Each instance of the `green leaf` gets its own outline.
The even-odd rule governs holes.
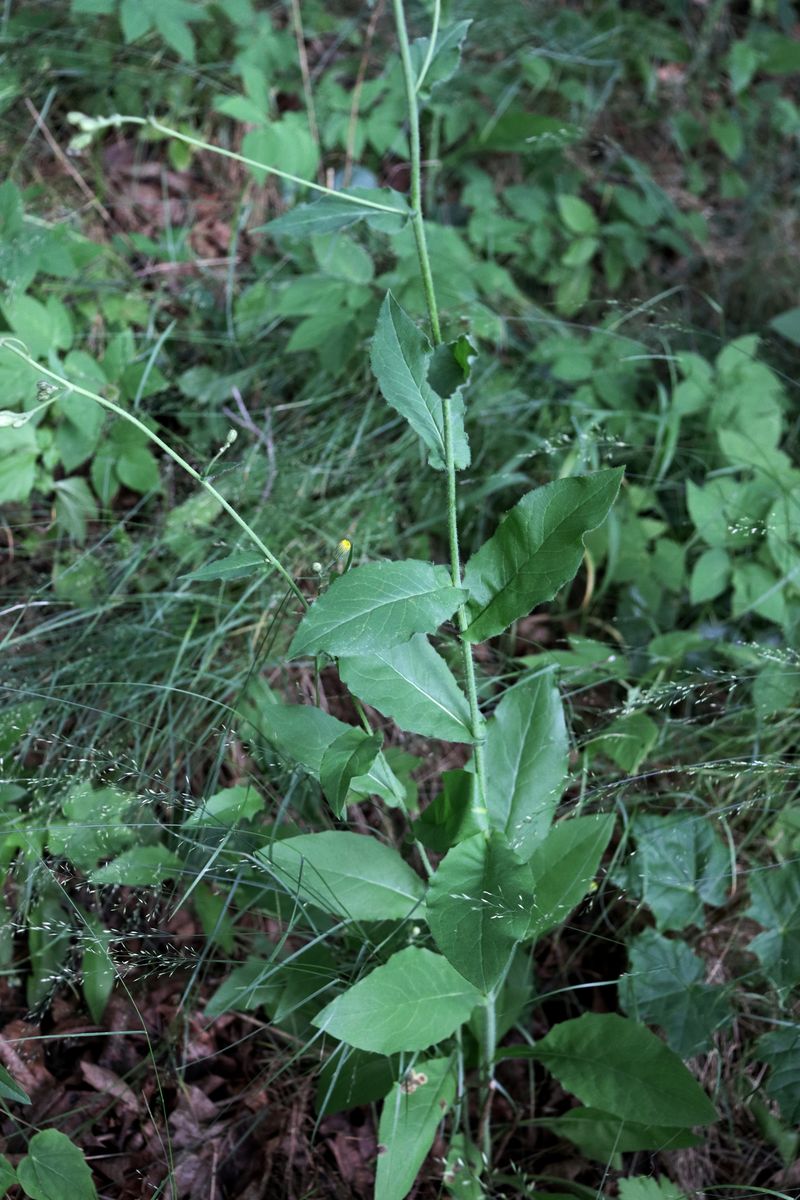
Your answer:
[[[127,449],[117,460],[115,465],[117,474],[123,485],[138,493],[143,494],[160,489],[161,484],[158,463],[153,454],[145,447],[132,447]]]
[[[783,1119],[791,1126],[800,1125],[800,1024],[790,1024],[763,1035],[755,1043],[756,1052],[759,1058],[771,1068],[765,1088],[766,1094],[778,1104]]]
[[[733,92],[736,96],[747,88],[759,66],[761,55],[749,41],[744,39],[736,42],[732,45],[727,57],[727,66]]]
[[[30,1104],[31,1100],[27,1094],[4,1067],[0,1066],[0,1098],[14,1103],[25,1104]]]
[[[531,870],[512,853],[504,836],[495,832],[490,839],[479,833],[451,849],[439,865],[429,884],[426,916],[436,944],[452,965],[474,985],[486,993],[497,983],[507,966],[516,943],[526,937],[533,900]]]
[[[54,347],[55,330],[53,316],[41,302],[22,292],[10,292],[0,306],[3,315],[9,327],[26,345],[31,355],[35,358],[46,360]]]
[[[557,195],[557,205],[560,217],[569,230],[573,233],[580,235],[592,235],[596,233],[599,227],[596,215],[590,206],[577,195]]]
[[[43,709],[43,703],[39,700],[29,700],[6,707],[0,710],[0,754],[12,748],[27,737]]]
[[[25,503],[33,489],[36,477],[36,465],[39,454],[36,437],[36,431],[32,425],[26,425],[20,428],[3,427],[0,442],[0,504]]]
[[[608,1164],[616,1155],[644,1150],[667,1151],[701,1145],[703,1139],[682,1129],[641,1124],[625,1120],[594,1108],[578,1108],[571,1109],[562,1116],[540,1122],[550,1131],[573,1142],[586,1156]]]
[[[135,835],[128,822],[134,797],[114,787],[94,789],[86,780],[74,785],[60,801],[64,822],[51,820],[47,833],[47,847],[51,854],[68,859],[73,865],[85,870],[94,868],[99,860],[118,854],[130,844]]]
[[[800,699],[800,673],[792,662],[784,665],[772,663],[757,673],[753,682],[752,691],[753,704],[760,717],[768,717],[785,714],[788,709],[796,705]]]
[[[403,1051],[422,1050],[452,1034],[469,1016],[472,1010],[481,1000],[481,993],[464,979],[443,957],[423,948],[409,946],[393,955],[385,965],[379,966],[323,1009],[312,1023],[332,1036],[360,1049],[387,1054]]]
[[[665,1177],[655,1178],[651,1176],[632,1176],[626,1179],[619,1179],[619,1190],[620,1200],[688,1200],[686,1194],[676,1185],[671,1182]]]
[[[398,1059],[358,1050],[340,1043],[324,1064],[320,1072],[316,1093],[315,1103],[318,1114],[324,1116],[351,1108],[368,1104],[386,1096],[397,1078]]]
[[[783,625],[786,620],[785,584],[783,579],[757,562],[745,562],[734,566],[733,573],[733,596],[731,606],[731,612],[734,617],[740,617],[753,611],[767,620]]]
[[[469,703],[446,663],[432,646],[424,634],[416,634],[411,640],[400,645],[376,650],[372,654],[341,658],[338,665],[341,678],[351,692],[386,716],[392,718],[401,729],[430,737],[459,742],[471,742]]]
[[[314,778],[319,779],[324,755],[328,747],[339,737],[345,734],[351,727],[322,710],[310,705],[284,705],[270,700],[253,711],[246,706],[246,715],[257,732],[271,742],[284,757],[299,764]],[[367,774],[351,781],[351,789],[361,795],[377,794],[389,804],[395,806],[404,804],[405,789],[389,767],[384,755],[380,754]]]
[[[183,865],[174,853],[161,844],[152,846],[136,846],[124,852],[111,862],[89,873],[90,882],[97,884],[124,884],[128,886],[158,886],[168,878],[179,878],[183,870]]]
[[[177,13],[172,12],[169,5],[159,4],[154,8],[154,22],[158,31],[166,43],[177,53],[179,57],[188,62],[195,62],[195,43],[193,35],[186,21]],[[195,7],[186,5],[193,14],[199,13]]]
[[[659,730],[657,724],[644,712],[632,712],[621,716],[612,722],[599,737],[592,739],[587,746],[592,755],[601,752],[613,761],[627,774],[635,774],[644,760],[653,748],[658,738]]]
[[[569,650],[541,651],[534,655],[522,656],[519,661],[524,665],[538,671],[548,666],[555,666],[560,670],[562,678],[573,687],[624,679],[629,674],[630,668],[625,655],[616,647],[577,635],[570,635],[569,640]]]
[[[53,1128],[34,1134],[28,1145],[28,1154],[17,1166],[17,1176],[21,1187],[32,1200],[96,1200],[97,1194],[89,1168],[80,1149],[72,1143],[68,1137]]]
[[[84,463],[95,450],[99,442],[104,422],[104,411],[101,405],[89,398],[74,394],[56,406],[63,414],[64,418],[56,430],[55,440],[65,471],[71,472]]]
[[[383,920],[402,919],[419,910],[425,892],[423,882],[394,849],[369,836],[336,830],[297,836],[274,842],[256,855],[261,862],[274,873],[283,885],[300,899],[335,915],[354,920]]]
[[[466,337],[462,336],[454,342],[439,345],[433,350],[428,373],[428,383],[441,398],[449,398],[456,394],[468,381],[471,371],[471,364],[476,355],[475,349]]]
[[[684,1059],[703,1053],[712,1046],[712,1034],[731,1023],[732,1015],[726,989],[705,983],[705,964],[683,941],[667,939],[654,930],[646,930],[629,944],[629,972],[621,977],[618,985],[621,1006],[633,1019],[661,1026],[672,1049]]]
[[[4,1196],[9,1189],[17,1183],[17,1175],[11,1163],[5,1156],[0,1154],[0,1196]]]
[[[220,95],[215,97],[213,106],[216,111],[243,123],[257,125],[266,123],[268,119],[268,113],[258,104],[248,97],[241,95]]]
[[[719,486],[724,481],[712,480],[708,486],[701,488],[689,481],[686,486],[686,496],[688,510],[697,531],[706,543],[715,547],[724,547],[729,539],[728,520]]]
[[[771,327],[783,337],[796,345],[800,346],[800,306],[782,313],[772,319],[769,323]]]
[[[559,821],[533,851],[529,863],[534,883],[534,902],[528,936],[538,938],[562,922],[588,892],[614,828],[614,816],[610,814],[576,817]]]
[[[335,739],[325,751],[320,768],[320,784],[336,817],[344,818],[347,798],[352,781],[370,770],[381,747],[384,736],[379,732],[370,736],[360,728],[352,727]]]
[[[131,43],[148,32],[152,25],[152,17],[140,0],[120,0],[119,17],[125,43]]]
[[[274,237],[306,238],[314,234],[329,233],[348,228],[363,220],[371,227],[387,233],[397,233],[401,231],[410,214],[409,204],[403,195],[390,189],[350,188],[345,190],[346,194],[382,204],[397,211],[387,212],[362,206],[340,198],[325,196],[311,203],[299,205],[263,226],[257,228],[252,232],[267,232]]]
[[[684,815],[662,817],[651,814],[643,814],[634,818],[632,829],[637,842],[636,869],[641,878],[643,898],[653,912],[658,930],[680,930],[691,924],[702,925],[704,917],[703,904],[720,905],[726,900],[730,879],[730,858],[726,849],[713,832],[707,821],[701,817],[688,818]]]
[[[433,351],[427,338],[389,292],[380,311],[371,350],[372,371],[387,402],[403,416],[429,449],[429,464],[436,469],[444,470],[446,457],[442,399],[427,382]],[[463,425],[463,402],[458,398],[451,402],[455,468],[460,470],[469,465],[469,449]]]
[[[280,119],[262,124],[247,132],[242,140],[241,153],[256,165],[249,165],[249,170],[259,183],[263,183],[267,173],[263,167],[274,167],[304,179],[313,178],[319,164],[319,148],[311,136],[305,114],[285,110]]]
[[[397,562],[373,563],[353,568],[335,579],[327,590],[314,603],[303,618],[290,646],[291,657],[322,653],[333,655],[366,655],[409,640],[416,632],[434,632],[441,623],[449,618],[465,597],[464,591],[452,587],[449,573],[445,567],[414,560]]]
[[[236,552],[214,562],[207,564],[201,568],[181,577],[190,580],[213,580],[220,579],[227,580],[248,577],[266,569],[268,565],[262,554],[251,552]]]
[[[110,949],[112,942],[112,935],[96,917],[86,916],[86,930],[83,936],[83,954],[82,958],[83,992],[91,1017],[95,1024],[100,1024],[116,978],[116,972]]]
[[[256,788],[249,784],[223,789],[200,801],[196,810],[189,815],[184,823],[185,827],[200,825],[221,826],[231,827],[241,821],[248,821],[265,809],[265,800]]]
[[[718,546],[704,552],[694,565],[690,580],[690,602],[695,605],[707,602],[716,598],[727,590],[731,577],[731,560],[726,551]]]
[[[374,1195],[375,1200],[405,1200],[432,1145],[438,1127],[455,1099],[456,1077],[453,1059],[441,1058],[418,1062],[407,1073],[403,1080],[395,1084],[383,1104],[378,1133],[379,1150]]]
[[[414,823],[414,835],[428,848],[437,853],[444,853],[451,847],[481,831],[473,810],[475,803],[475,774],[462,769],[442,772],[441,779],[443,790],[425,809],[422,814]]]
[[[465,635],[471,642],[483,641],[500,633],[513,621],[527,614],[537,605],[552,598],[558,590],[575,575],[584,553],[584,536],[604,521],[618,491],[623,469],[616,468],[585,476],[560,479],[528,493],[502,520],[494,534],[470,559],[465,570],[464,585],[469,591],[468,611],[470,622]]]
[[[86,540],[87,522],[97,517],[97,509],[95,501],[85,480],[80,477],[74,476],[54,482],[54,487],[56,498],[56,514],[59,525],[77,542],[82,544]]]
[[[347,234],[340,231],[330,234],[317,234],[312,236],[312,247],[315,259],[321,270],[328,276],[336,277],[352,284],[369,284],[374,276],[374,264],[371,256],[367,250]]]
[[[750,905],[745,913],[765,929],[750,942],[749,948],[757,957],[766,976],[779,988],[789,988],[800,982],[800,862],[793,860],[775,866],[753,871],[750,875]]]
[[[253,956],[231,970],[220,986],[206,1003],[204,1011],[206,1018],[213,1020],[229,1011],[254,1011],[263,1006],[277,1004],[283,987],[277,976],[279,962],[276,957],[274,962]]]
[[[583,1104],[638,1123],[682,1127],[709,1124],[716,1120],[716,1111],[708,1098],[677,1056],[658,1037],[643,1026],[614,1014],[584,1013],[581,1017],[561,1022],[531,1049],[531,1054],[548,1068],[568,1091],[576,1095]]]
[[[486,1200],[486,1194],[480,1180],[485,1170],[482,1154],[465,1134],[451,1131],[443,1178],[443,1183],[449,1194],[462,1200]],[[537,1200],[548,1200],[547,1195],[537,1192]]]
[[[729,117],[718,116],[711,119],[709,123],[709,131],[723,153],[729,160],[734,161],[740,158],[744,147],[744,139],[741,125],[738,121]]]
[[[252,715],[251,722],[256,730],[278,749],[279,754],[303,767],[309,773],[318,780],[325,751],[334,740],[348,730],[349,726],[321,709],[311,705],[286,705],[273,701],[271,697],[268,701],[259,703]]]
[[[488,813],[491,826],[504,833],[511,847],[526,862],[536,845],[546,834],[562,792],[567,770],[568,742],[561,700],[551,674],[531,678],[505,693],[487,725],[485,756]]]

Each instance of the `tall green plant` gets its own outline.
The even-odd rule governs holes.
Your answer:
[[[257,855],[261,870],[308,912],[328,914],[357,931],[364,922],[391,922],[384,960],[347,985],[331,984],[328,966],[315,984],[313,958],[303,970],[303,1003],[316,999],[312,1023],[334,1050],[323,1073],[320,1108],[383,1098],[375,1192],[377,1200],[400,1200],[407,1195],[443,1121],[451,1150],[444,1182],[460,1194],[480,1195],[479,1175],[490,1172],[496,1065],[512,1055],[534,1058],[582,1102],[570,1115],[575,1139],[643,1149],[692,1144],[691,1127],[715,1120],[715,1109],[675,1053],[641,1023],[616,1015],[591,1013],[560,1023],[535,1044],[499,1049],[500,1040],[528,1004],[529,949],[565,918],[587,893],[613,831],[613,817],[598,814],[554,820],[568,775],[568,740],[563,707],[551,673],[542,670],[481,704],[472,648],[499,635],[572,580],[581,562],[586,534],[604,522],[621,484],[621,468],[558,479],[523,495],[484,544],[462,566],[456,498],[457,477],[471,462],[464,403],[475,352],[467,337],[445,340],[437,304],[422,207],[420,119],[426,90],[445,83],[455,69],[467,22],[440,29],[438,3],[432,37],[409,42],[403,0],[392,0],[408,113],[411,172],[410,204],[385,189],[335,191],[308,184],[323,195],[271,223],[274,236],[301,238],[339,231],[362,219],[391,234],[411,222],[431,335],[426,335],[390,293],[382,304],[371,349],[372,372],[387,403],[404,417],[426,447],[430,467],[441,474],[449,544],[448,566],[421,560],[349,563],[310,604],[292,574],[202,475],[120,406],[45,369],[40,374],[66,391],[95,402],[130,421],[218,499],[255,546],[256,557],[237,555],[202,569],[203,578],[236,578],[262,564],[279,572],[305,609],[290,645],[290,658],[335,664],[360,713],[366,703],[407,731],[468,746],[471,756],[462,768],[444,773],[438,798],[415,820],[408,788],[372,728],[347,724],[310,705],[258,704],[254,722],[270,741],[318,781],[336,820],[345,821],[348,805],[376,796],[399,812],[427,874],[424,879],[394,845],[341,828],[280,838]],[[443,653],[454,620],[462,664],[459,682]],[[78,117],[85,134],[132,118],[115,117],[104,123]],[[36,365],[19,342],[3,339],[8,349]],[[28,419],[8,413],[6,425]]]

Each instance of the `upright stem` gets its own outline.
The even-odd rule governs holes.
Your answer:
[[[15,338],[0,338],[0,346],[7,349],[34,368],[39,374],[52,380],[66,390],[94,400],[104,408],[133,425],[144,434],[214,498],[239,526],[268,562],[284,579],[293,593],[302,603],[305,609],[309,606],[307,600],[291,575],[250,526],[212,484],[208,481],[166,442],[135,416],[108,399],[74,383],[38,363]]]
[[[395,18],[407,100],[411,165],[410,191],[412,210],[411,219],[415,237],[421,275],[434,347],[443,343],[422,210],[420,126],[416,84],[410,52],[403,0],[393,0]],[[484,724],[478,702],[475,672],[470,643],[464,637],[469,621],[466,607],[462,605],[457,612],[461,639],[465,679],[473,735],[475,739],[474,754],[477,790],[473,811],[479,825],[488,833],[484,747]],[[443,397],[443,428],[445,451],[449,545],[453,586],[459,588],[462,584],[457,515],[455,462],[451,400]]]

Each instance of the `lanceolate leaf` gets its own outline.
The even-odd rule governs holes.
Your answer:
[[[21,1104],[31,1104],[30,1098],[24,1090],[16,1081],[4,1067],[0,1066],[0,1099]]]
[[[324,755],[334,741],[348,732],[352,727],[316,707],[308,705],[284,705],[269,700],[255,705],[244,705],[247,718],[260,735],[273,744],[281,755],[297,763],[316,779],[320,779]],[[352,779],[350,783],[351,790],[362,796],[377,794],[392,806],[403,805],[405,790],[389,767],[381,752],[365,775]]]
[[[516,942],[526,936],[533,902],[531,869],[516,858],[503,835],[495,832],[489,840],[481,832],[452,848],[441,863],[430,882],[427,903],[427,920],[437,945],[456,969],[484,992],[488,992],[500,978],[508,963]]]
[[[274,236],[283,236],[297,238],[307,238],[314,234],[333,232],[347,228],[363,220],[372,227],[388,233],[400,232],[409,216],[408,202],[403,195],[390,189],[352,188],[347,194],[382,204],[397,211],[386,212],[354,203],[338,197],[325,197],[307,204],[300,205],[252,232],[267,232]]]
[[[532,1056],[538,1059],[551,1071],[567,1090],[575,1094],[583,1104],[638,1123],[682,1127],[709,1124],[717,1118],[714,1106],[678,1057],[658,1037],[643,1026],[614,1014],[585,1013],[579,1018],[562,1022],[532,1048]]]
[[[289,891],[301,899],[338,916],[358,920],[388,920],[405,918],[414,911],[419,911],[424,889],[422,881],[393,848],[370,837],[345,831],[325,831],[278,840],[257,855]]]
[[[352,781],[370,770],[382,745],[382,734],[377,733],[370,736],[362,729],[352,727],[335,739],[324,753],[320,771],[320,782],[327,799],[335,814],[341,818],[345,815],[346,800]]]
[[[468,640],[477,642],[500,634],[513,621],[529,613],[533,607],[549,599],[576,574],[584,551],[583,536],[603,522],[616,496],[622,477],[622,468],[616,468],[581,477],[559,479],[525,495],[502,520],[494,534],[472,557],[466,565],[464,583],[470,594],[468,609],[470,621],[466,634]]]
[[[386,1054],[407,1050],[422,1050],[450,1035],[468,1018],[472,1010],[481,1000],[481,993],[463,978],[443,957],[423,948],[410,946],[393,955],[387,963],[377,968],[332,1002],[311,1022],[338,1039],[358,1048]]]
[[[665,1151],[701,1145],[702,1139],[686,1130],[675,1127],[645,1125],[625,1120],[596,1109],[578,1107],[571,1109],[562,1116],[543,1121],[543,1125],[554,1133],[571,1141],[588,1157],[607,1163],[616,1155],[643,1150]]]
[[[398,562],[372,563],[354,568],[337,578],[315,602],[304,616],[290,647],[291,657],[324,652],[334,656],[365,655],[407,641],[417,632],[431,632],[452,615],[465,596],[464,591],[452,587],[447,568],[420,561],[407,560]]]
[[[461,56],[461,49],[472,20],[464,20],[455,23],[439,31],[428,71],[424,80],[424,91],[432,91],[451,78],[458,69]],[[430,38],[425,37],[414,40],[411,46],[411,60],[417,79],[430,50]]]
[[[371,360],[373,373],[387,402],[403,416],[428,447],[430,465],[437,469],[445,469],[444,413],[442,400],[428,383],[429,366],[433,351],[429,341],[389,292],[388,292],[380,312],[372,345]],[[463,426],[463,403],[457,396],[451,402],[455,465],[458,470],[469,465],[469,449]]]
[[[386,716],[392,718],[403,730],[457,742],[471,742],[469,703],[446,663],[432,646],[424,634],[417,634],[409,641],[400,645],[377,650],[370,655],[340,658],[339,673],[351,692]]]
[[[563,820],[557,823],[534,850],[530,862],[534,885],[534,902],[528,936],[539,937],[562,922],[584,897],[598,869],[602,855],[610,839],[614,825],[614,817],[610,815],[592,815]]]
[[[375,1200],[404,1200],[411,1188],[418,1172],[433,1142],[437,1128],[451,1106],[455,1096],[456,1079],[454,1065],[450,1059],[441,1058],[416,1063],[403,1080],[395,1084],[384,1102],[378,1131],[379,1153],[374,1194]]]
[[[558,691],[549,674],[535,677],[510,690],[503,696],[487,726],[485,761],[489,818],[492,827],[504,833],[511,847],[520,858],[526,861],[547,832],[560,797],[567,771],[568,743],[562,705]]]
[[[246,551],[231,554],[214,562],[210,563],[183,577],[192,580],[225,580],[242,578],[254,575],[269,568],[269,565],[262,554]]]

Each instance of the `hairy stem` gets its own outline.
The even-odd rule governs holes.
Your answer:
[[[437,346],[443,343],[422,210],[420,125],[417,92],[410,52],[403,0],[393,0],[396,25],[407,99],[411,164],[411,186],[412,221],[433,344]],[[469,620],[465,605],[458,609],[458,621],[461,637],[465,682],[470,711],[472,734],[475,739],[474,754],[477,794],[474,801],[473,811],[479,825],[488,832],[484,746],[484,724],[478,701],[475,671],[470,644],[464,636]],[[461,588],[462,582],[458,530],[452,413],[450,398],[443,398],[443,426],[447,483],[448,534],[453,587]]]
[[[267,561],[283,578],[293,593],[302,603],[304,607],[309,607],[306,599],[290,573],[269,549],[251,527],[211,483],[207,480],[166,442],[151,430],[138,418],[105,397],[71,382],[62,376],[38,363],[27,351],[23,344],[13,338],[0,338],[0,347],[7,349],[35,369],[38,374],[51,380],[67,391],[92,399],[104,408],[133,425],[165,453],[184,471],[210,494],[232,518]],[[24,419],[27,414],[20,414],[20,419]]]

